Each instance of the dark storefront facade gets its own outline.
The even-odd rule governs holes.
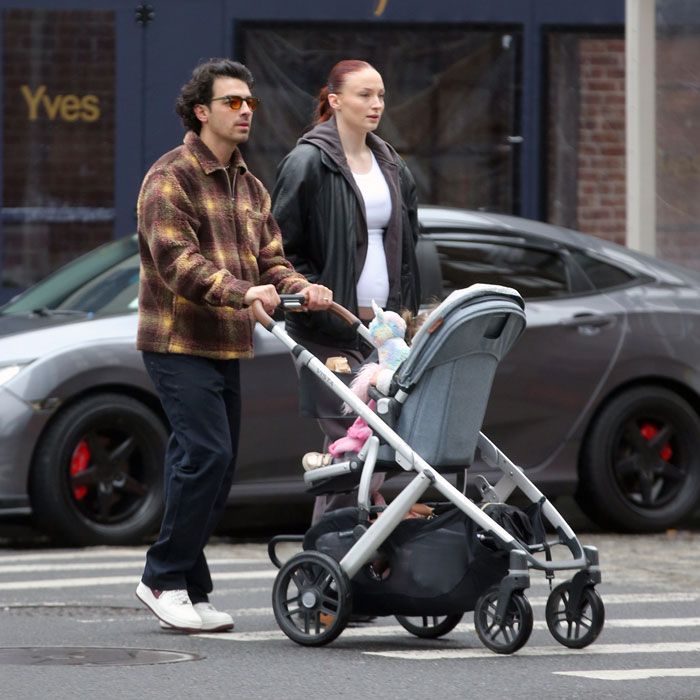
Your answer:
[[[248,4],[233,0],[151,0],[145,9],[141,3],[112,0],[0,0],[2,55],[0,158],[2,163],[0,241],[0,301],[7,298],[96,244],[134,232],[136,196],[143,173],[155,158],[181,141],[183,131],[172,109],[176,93],[198,59],[225,54],[248,63],[257,79],[256,92],[263,100],[245,156],[254,173],[271,189],[277,164],[310,122],[315,94],[335,61],[350,57],[367,59],[383,73],[389,99],[380,131],[407,160],[417,180],[420,202],[507,212],[579,227],[618,241],[624,238],[624,0],[590,0],[584,4],[566,0],[432,0],[358,0],[354,2],[263,0]]]

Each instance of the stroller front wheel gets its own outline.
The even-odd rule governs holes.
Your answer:
[[[598,593],[592,586],[586,586],[581,590],[580,599],[575,605],[572,599],[572,584],[569,580],[560,584],[553,589],[548,599],[545,613],[547,625],[551,634],[558,643],[570,648],[583,648],[591,644],[599,635],[604,625],[605,611],[603,602]]]
[[[478,599],[474,611],[474,621],[477,634],[484,645],[496,653],[510,654],[518,650],[526,643],[530,636],[533,628],[533,615],[531,605],[525,596],[520,592],[512,592],[504,616],[500,622],[496,621],[496,614],[500,588],[498,584],[493,586]]]
[[[306,551],[291,557],[278,572],[273,586],[272,597],[273,612],[280,629],[294,642],[307,646],[319,646],[327,644],[337,638],[346,626],[352,609],[352,593],[350,581],[336,560],[325,554],[314,551]]]
[[[424,616],[409,617],[396,615],[396,620],[409,632],[419,638],[436,639],[445,635],[452,631],[462,620],[463,614],[460,613],[443,616]]]

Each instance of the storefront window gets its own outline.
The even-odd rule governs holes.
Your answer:
[[[341,59],[355,58],[365,59],[381,71],[387,91],[387,108],[378,132],[405,158],[417,182],[420,203],[451,205],[511,213],[519,210],[517,187],[518,111],[520,76],[520,35],[517,30],[436,25],[409,27],[308,24],[261,25],[246,23],[241,25],[238,39],[239,53],[256,77],[256,91],[264,100],[262,109],[256,114],[255,141],[245,152],[251,168],[269,187],[273,186],[277,165],[310,125],[318,91],[324,83],[332,66]]]
[[[2,12],[2,81],[3,109],[2,147],[3,155],[1,251],[2,256],[0,298],[29,285],[78,255],[113,237],[114,203],[114,117],[115,33],[114,12],[22,10],[16,9]]]

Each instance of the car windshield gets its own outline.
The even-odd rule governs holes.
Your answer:
[[[107,313],[119,313],[135,308],[138,289],[138,275],[139,269],[137,236],[132,235],[104,245],[82,256],[61,268],[16,297],[0,309],[1,314],[15,315],[33,313],[45,314],[78,312]]]

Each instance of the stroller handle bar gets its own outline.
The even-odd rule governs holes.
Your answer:
[[[333,301],[327,311],[332,313],[354,328],[361,326],[361,321],[353,314],[344,307]],[[280,306],[286,310],[303,310],[307,299],[303,295],[295,294],[282,294],[280,297]],[[256,321],[262,325],[268,332],[274,325],[274,321],[266,312],[260,300],[255,299],[251,306]]]

